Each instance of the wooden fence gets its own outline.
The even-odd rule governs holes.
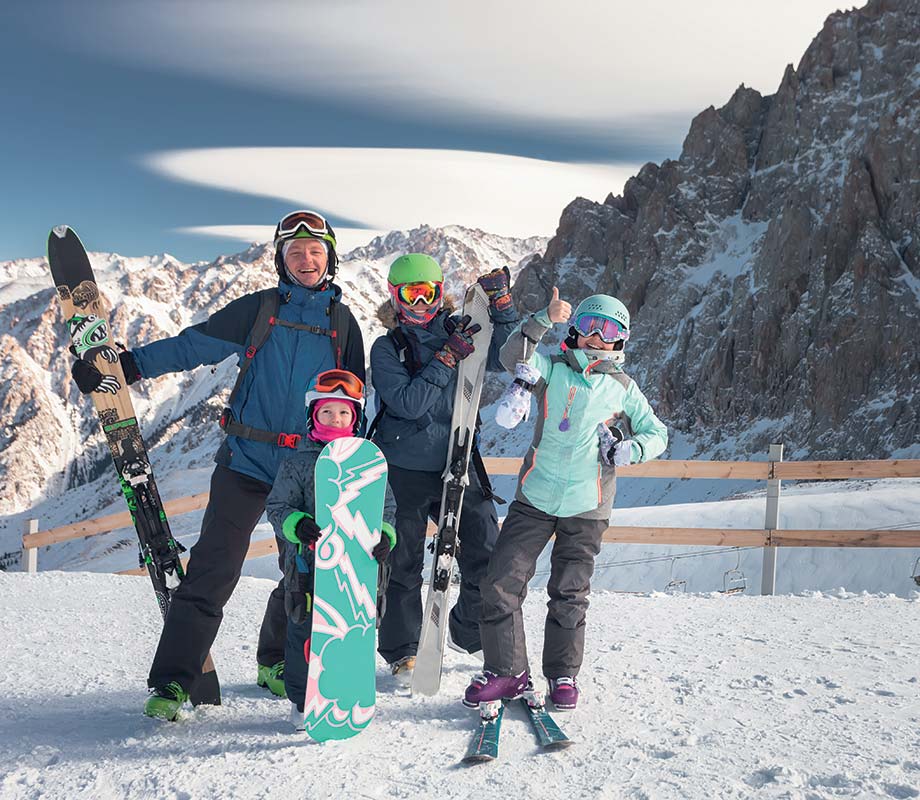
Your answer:
[[[775,547],[920,547],[920,529],[880,530],[848,529],[844,530],[780,529],[778,523],[780,488],[782,479],[808,481],[920,477],[920,460],[854,461],[817,461],[783,462],[781,445],[772,445],[768,461],[746,462],[659,460],[617,469],[617,478],[718,479],[765,481],[767,485],[765,524],[763,529],[611,526],[604,533],[603,542],[667,545],[697,545],[764,548],[764,565],[761,593],[772,594],[775,584]],[[23,540],[23,564],[26,571],[36,572],[38,548],[75,539],[99,535],[132,525],[130,514],[126,511],[40,531],[37,520],[29,520]],[[164,502],[167,515],[171,517],[205,508],[209,496],[207,492]],[[484,458],[489,475],[516,475],[521,465],[521,458]],[[278,551],[272,537],[251,544],[246,559],[266,556]],[[126,570],[120,574],[145,574],[145,569]]]

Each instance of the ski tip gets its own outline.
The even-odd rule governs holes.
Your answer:
[[[66,238],[67,234],[71,229],[69,225],[56,225],[51,230],[51,235],[57,236],[58,238],[62,239]]]

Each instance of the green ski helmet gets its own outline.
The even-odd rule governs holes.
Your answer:
[[[618,323],[628,332],[630,328],[630,315],[625,305],[618,299],[609,295],[597,294],[586,298],[576,307],[573,319],[577,322],[578,318],[584,315],[592,315],[605,317]]]
[[[443,272],[437,261],[428,255],[415,253],[399,256],[391,265],[388,274],[388,284],[393,287],[408,283],[427,281],[443,283]]]
[[[414,325],[424,325],[431,321],[439,312],[443,303],[443,272],[437,261],[426,254],[411,253],[399,257],[391,264],[388,274],[388,287],[392,305],[400,321],[405,324]],[[424,300],[426,310],[422,311],[415,304]],[[412,284],[427,284],[424,286],[416,286]]]

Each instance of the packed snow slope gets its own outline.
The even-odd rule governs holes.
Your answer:
[[[224,706],[189,710],[174,725],[142,717],[146,674],[161,622],[146,579],[82,573],[0,574],[0,637],[6,644],[0,686],[0,795],[4,800],[144,798],[471,798],[787,798],[910,798],[920,796],[920,596],[819,595],[761,598],[715,595],[593,595],[589,612],[586,662],[579,678],[584,697],[577,712],[555,716],[576,744],[561,753],[541,754],[519,708],[506,711],[498,762],[470,767],[459,766],[477,717],[457,701],[477,662],[448,650],[442,693],[432,699],[396,696],[381,663],[378,669],[378,713],[368,729],[353,740],[316,745],[287,727],[287,705],[254,684],[257,630],[272,582],[244,577],[230,603],[213,652],[224,687]],[[545,594],[535,591],[525,605],[526,631],[538,674]]]

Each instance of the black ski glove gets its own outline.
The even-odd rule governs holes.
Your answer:
[[[478,323],[470,325],[471,317],[467,315],[459,320],[449,337],[440,350],[435,353],[435,357],[450,368],[455,368],[459,362],[473,353],[475,349],[473,342],[473,336],[482,328]]]
[[[71,374],[80,392],[85,395],[95,391],[115,394],[121,387],[119,382],[115,376],[103,375],[91,361],[78,358],[72,365]],[[119,353],[119,361],[125,376],[126,384],[131,385],[142,377],[139,369],[131,351],[125,350]]]
[[[310,516],[306,516],[299,520],[295,528],[295,534],[298,540],[304,545],[309,546],[314,544],[320,537],[321,531],[315,521]]]
[[[71,374],[80,392],[85,395],[94,392],[98,392],[115,394],[122,388],[119,381],[114,375],[104,375],[90,362],[78,358],[72,365]]]
[[[372,550],[372,554],[379,564],[383,565],[387,560],[392,549],[389,537],[384,534],[378,543]]]
[[[497,311],[504,311],[512,305],[512,299],[510,291],[510,269],[507,266],[495,269],[488,273],[479,277],[477,281],[487,293],[492,307]]]

